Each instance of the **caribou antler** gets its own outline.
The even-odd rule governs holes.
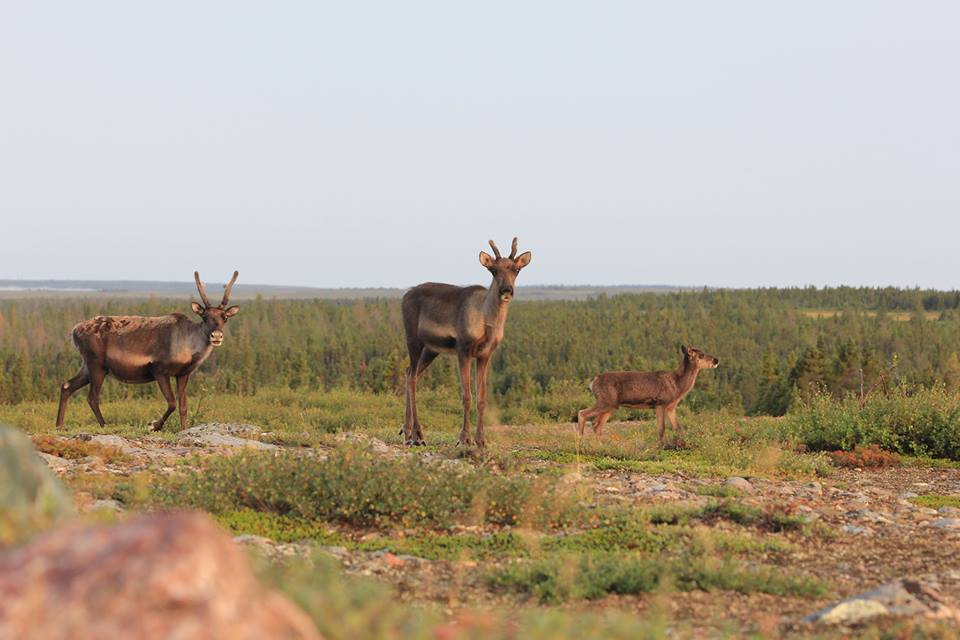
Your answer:
[[[200,278],[198,271],[195,271],[195,279],[200,297],[202,301],[207,308],[212,306],[206,294],[205,287]]]
[[[501,254],[498,248],[492,239],[487,241],[488,242],[494,253],[496,258],[499,259],[501,258]]]
[[[238,271],[234,271],[232,278],[226,286],[220,307],[222,308],[226,306],[229,301],[229,296],[230,298],[232,288],[234,284],[238,277]]]
[[[512,249],[509,257],[511,260],[515,258],[517,253],[518,247],[518,238],[514,236],[512,243]]]

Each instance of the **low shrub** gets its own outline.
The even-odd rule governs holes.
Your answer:
[[[76,460],[91,456],[100,458],[107,463],[121,462],[129,458],[120,448],[71,438],[62,438],[50,435],[34,435],[32,439],[34,446],[41,452],[71,460]]]
[[[896,467],[900,465],[900,456],[896,453],[883,450],[876,445],[856,446],[853,451],[834,451],[829,454],[832,462],[835,466],[849,468],[876,469],[890,467]]]
[[[487,580],[489,587],[525,594],[543,604],[553,604],[570,600],[601,598],[610,594],[628,595],[649,592],[666,582],[683,591],[699,590],[711,591],[716,590],[813,597],[824,594],[827,590],[824,583],[812,577],[789,575],[774,567],[749,567],[735,561],[688,556],[671,562],[633,554],[598,553],[560,556],[556,555],[530,561],[515,562],[488,574]]]
[[[158,486],[154,494],[156,501],[163,505],[196,507],[216,514],[244,509],[282,514],[309,520],[337,521],[362,526],[421,526],[444,529],[460,524],[519,525],[541,527],[563,522],[572,515],[577,502],[542,481],[498,476],[485,469],[462,464],[433,462],[416,455],[389,460],[361,448],[341,447],[324,459],[290,453],[243,452],[234,456],[214,457],[200,463],[199,467],[170,478]]]

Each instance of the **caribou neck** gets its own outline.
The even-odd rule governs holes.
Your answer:
[[[200,353],[212,351],[212,346],[210,343],[210,334],[215,329],[213,323],[209,323],[206,319],[201,318],[199,322],[190,322],[189,334],[193,343],[193,347],[196,353]]]
[[[482,311],[485,325],[491,327],[497,327],[502,328],[505,323],[509,306],[509,302],[502,300],[499,291],[499,287],[496,279],[494,279],[487,291],[483,299]]]
[[[682,395],[686,395],[694,385],[699,371],[694,362],[686,355],[683,361],[674,374],[678,388]]]

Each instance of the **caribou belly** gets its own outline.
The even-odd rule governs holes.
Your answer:
[[[107,372],[122,382],[137,384],[149,382],[155,379],[150,369],[151,361],[150,357],[145,354],[129,353],[112,353],[108,351],[106,361]]]
[[[440,353],[451,353],[455,352],[456,344],[456,337],[453,328],[436,323],[427,318],[421,318],[418,327],[418,338],[431,350]]]

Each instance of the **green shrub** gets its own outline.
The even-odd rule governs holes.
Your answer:
[[[490,573],[487,577],[489,587],[526,594],[544,604],[553,604],[569,600],[601,598],[609,594],[629,595],[650,592],[666,580],[684,592],[699,589],[709,591],[716,590],[814,597],[825,594],[826,585],[813,577],[789,575],[774,567],[749,567],[732,560],[716,561],[698,556],[671,561],[632,554],[597,553],[577,555],[554,555],[531,561],[518,561]]]
[[[460,609],[454,618],[445,620],[436,608],[402,602],[391,587],[373,579],[344,574],[330,558],[318,557],[311,562],[260,563],[259,574],[264,581],[283,592],[313,619],[324,638],[332,640],[436,640],[442,638],[522,638],[526,640],[568,640],[587,638],[606,638],[612,640],[641,640],[667,637],[664,620],[655,613],[570,611],[485,609],[478,611]]]
[[[431,462],[418,455],[388,460],[365,449],[342,446],[323,459],[287,452],[279,453],[244,452],[234,456],[209,458],[196,468],[162,482],[155,492],[155,499],[163,505],[190,506],[217,513],[247,509],[281,514],[309,520],[324,520],[371,526],[419,526],[449,528],[456,524],[483,522],[495,525],[545,526],[566,519],[575,505],[551,487],[521,477],[509,478],[498,476],[484,469],[461,464]]]
[[[901,385],[891,390],[889,394],[871,396],[862,409],[853,395],[839,401],[825,395],[818,395],[803,404],[786,419],[787,428],[811,450],[822,451],[840,450],[850,451],[859,446],[876,445],[884,449],[907,455],[941,457],[960,460],[960,397],[939,386],[928,389]]]
[[[960,496],[954,495],[929,494],[920,496],[910,499],[914,503],[923,506],[936,509],[943,507],[949,507],[960,508]]]

